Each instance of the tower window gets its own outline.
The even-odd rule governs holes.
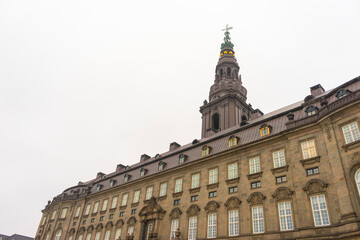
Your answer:
[[[220,75],[222,78],[223,74],[223,69],[220,69]]]
[[[215,130],[219,130],[219,114],[215,113],[214,115],[213,113],[212,120],[212,128]]]
[[[231,68],[229,66],[227,69],[227,76],[231,76]]]

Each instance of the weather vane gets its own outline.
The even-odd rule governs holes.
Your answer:
[[[234,27],[229,27],[228,23],[225,28],[226,29],[222,29],[222,31],[228,32],[228,30],[230,30]]]

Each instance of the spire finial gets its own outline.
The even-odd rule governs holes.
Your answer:
[[[222,31],[226,32],[223,34],[225,35],[224,39],[224,43],[221,44],[221,49],[225,49],[223,48],[228,47],[232,49],[234,45],[234,44],[231,43],[230,33],[229,30],[230,30],[234,27],[229,27],[228,23],[225,28],[226,29],[222,29]]]

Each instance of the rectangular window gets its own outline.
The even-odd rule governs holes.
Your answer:
[[[237,186],[233,187],[230,187],[229,189],[229,193],[233,193],[237,192]]]
[[[259,157],[253,157],[255,158],[251,158],[249,161],[250,170],[250,174],[252,174],[260,172],[260,161]]]
[[[280,223],[280,227],[281,231],[293,230],[293,224],[292,215],[291,206],[290,202],[282,202],[278,204],[279,217]]]
[[[183,179],[181,177],[180,179],[176,179],[175,184],[175,193],[182,192],[182,183]]]
[[[153,187],[151,186],[152,187],[147,187],[146,194],[146,199],[144,200],[148,200],[152,198],[151,197],[153,196]]]
[[[167,183],[161,183],[160,188],[160,194],[159,195],[160,197],[168,195],[167,194]]]
[[[50,220],[54,220],[57,212],[55,209],[52,213]],[[78,217],[80,212],[80,207],[78,207],[76,211],[75,217]]]
[[[119,228],[117,230],[116,228],[115,236],[114,240],[118,240],[121,235],[122,231],[122,230],[123,229]]]
[[[259,233],[264,233],[264,223],[263,208],[262,206],[258,206],[256,207],[252,207],[252,214],[253,228],[253,232],[254,234]]]
[[[140,194],[140,190],[136,190],[134,193],[133,199],[133,203],[138,203],[139,201]]]
[[[286,165],[285,161],[285,157],[284,150],[281,150],[273,152],[273,158],[274,168],[278,168]]]
[[[175,201],[174,199],[174,205],[179,205],[180,203],[180,199],[176,199]]]
[[[119,215],[120,217],[124,216],[124,211],[119,213],[121,214]]]
[[[131,214],[136,214],[136,209],[132,209],[131,212]]]
[[[189,218],[189,227],[188,240],[196,240],[197,232],[197,217],[195,216]]]
[[[232,163],[234,164],[229,164],[228,167],[228,179],[233,179],[238,177],[238,164],[236,163]]]
[[[252,182],[251,185],[251,189],[258,188],[262,187],[261,186],[261,182],[259,181],[255,182]]]
[[[40,225],[44,225],[46,223],[47,217],[48,216],[44,216],[43,219],[42,224]]]
[[[287,182],[287,177],[285,176],[278,176],[280,177],[276,177],[276,183],[280,183]]]
[[[213,214],[209,214],[208,217],[208,230],[207,234],[208,238],[216,238],[217,226],[217,216],[214,212]]]
[[[179,227],[179,219],[173,219],[171,222],[171,232],[170,239],[175,239],[176,235],[175,237],[175,233]]]
[[[90,233],[88,233],[86,237],[86,240],[91,240],[91,238],[92,234]]]
[[[86,208],[85,215],[89,215],[90,212],[91,204],[88,204]]]
[[[110,240],[111,230],[109,230],[105,232],[105,240]]]
[[[317,195],[319,196],[315,196],[311,197],[311,202],[315,226],[321,226],[330,225],[330,224],[327,207],[325,197],[324,195]]]
[[[123,194],[121,206],[126,206],[127,204],[128,196],[127,192],[126,194]]]
[[[202,156],[206,156],[209,155],[209,147],[206,147],[202,148]]]
[[[91,221],[91,223],[94,223],[95,222],[95,218],[92,218]]]
[[[318,156],[317,155],[315,147],[315,142],[314,140],[311,140],[303,142],[301,144],[303,154],[303,158],[306,159],[314,157]]]
[[[129,227],[128,230],[128,235],[132,235],[134,231],[134,227]]]
[[[110,214],[109,217],[109,219],[113,219],[114,218],[114,214]]]
[[[85,225],[86,224],[86,220],[83,220],[82,224]]]
[[[61,215],[61,219],[67,218],[66,217],[66,213],[67,215],[68,208],[63,208]]]
[[[107,210],[108,200],[109,199],[105,199],[103,202],[102,208],[101,211],[106,211]]]
[[[117,204],[118,198],[116,195],[114,198],[113,196],[111,208],[113,209],[116,208]]]
[[[217,195],[217,191],[212,191],[214,192],[209,192],[209,198],[216,197]]]
[[[218,170],[216,167],[215,169],[211,169],[209,172],[209,184],[213,184],[218,182]]]
[[[318,167],[314,167],[314,168],[307,169],[306,172],[308,176],[311,175],[318,174],[319,172],[319,171]]]
[[[79,217],[81,209],[81,206],[78,206],[75,213],[75,217]]]
[[[192,201],[197,201],[198,199],[198,195],[194,195],[196,196],[191,196],[191,201],[194,202]]]
[[[229,139],[229,147],[231,147],[237,145],[238,138],[237,137],[233,137]]]
[[[192,181],[191,186],[192,190],[194,188],[198,188],[199,186],[200,175],[199,173],[197,174],[193,174],[192,177]]]
[[[93,213],[97,213],[99,205],[99,202],[95,202],[93,210]]]
[[[233,211],[229,211],[229,236],[238,236],[239,234],[239,217],[238,210],[231,210]]]
[[[343,132],[346,144],[360,140],[360,134],[357,122],[353,122],[351,123],[346,125],[342,127]]]
[[[95,240],[100,240],[101,232],[97,232],[95,236]]]
[[[103,221],[104,220],[104,216],[101,216],[100,219],[100,221]]]

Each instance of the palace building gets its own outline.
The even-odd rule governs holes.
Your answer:
[[[209,98],[200,108],[202,119],[201,139],[196,139],[183,146],[175,142],[171,143],[167,152],[151,157],[145,154],[141,156],[139,162],[131,166],[117,165],[114,172],[107,174],[99,172],[94,179],[80,183],[65,190],[46,205],[34,239],[40,240],[120,240],[210,239],[360,239],[360,76],[326,92],[320,83],[310,88],[310,94],[304,93],[304,99],[265,115],[247,103],[247,90],[242,84],[233,44],[227,27],[216,68],[214,84],[210,88]]]

